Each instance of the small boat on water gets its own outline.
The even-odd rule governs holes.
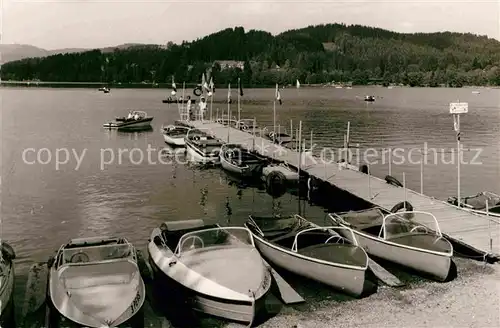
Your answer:
[[[187,136],[187,132],[191,129],[189,127],[181,126],[170,125],[162,128],[162,132],[164,139],[165,143],[166,143],[173,146],[185,146],[185,137]]]
[[[364,101],[369,102],[374,102],[375,100],[375,96],[371,96],[367,95],[364,97]]]
[[[16,255],[12,247],[3,241],[0,241],[0,327],[14,327],[15,314],[14,311],[14,302],[13,298],[14,292],[14,266],[13,261]]]
[[[261,176],[263,167],[268,163],[268,160],[248,150],[237,144],[224,144],[221,148],[219,155],[222,168],[232,173],[245,177],[254,177]]]
[[[142,111],[131,111],[127,117],[117,117],[114,122],[108,122],[102,125],[104,128],[124,130],[129,130],[150,128],[153,117],[149,117],[146,112]]]
[[[60,247],[55,256],[50,258],[48,262],[49,271],[48,286],[48,321],[56,327],[69,325],[59,324],[62,314],[63,320],[88,327],[116,327],[125,323],[134,328],[143,327],[144,323],[142,308],[145,298],[145,286],[140,273],[136,250],[126,239],[109,237],[76,238]]]
[[[377,290],[377,285],[365,279],[369,259],[364,249],[358,246],[354,236],[349,228],[329,227],[320,227],[299,216],[299,214],[288,218],[264,217],[256,217],[250,216],[245,225],[253,234],[256,246],[263,256],[277,266],[302,276],[321,282],[347,294],[357,297]],[[342,237],[337,230],[345,230],[345,233],[352,235],[350,239]]]
[[[163,103],[171,104],[176,103],[183,103],[183,104],[187,103],[189,99],[184,99],[184,100],[181,98],[174,98],[169,96],[167,99],[163,99],[162,102]],[[195,105],[196,99],[191,99],[191,103]]]
[[[179,288],[174,297],[185,299],[187,303],[193,310],[235,321],[248,323],[252,324],[256,315],[265,305],[265,299],[271,285],[272,278],[269,270],[255,247],[252,235],[248,229],[241,227],[222,227],[218,225],[207,225],[201,220],[164,222],[160,227],[153,230],[148,247],[149,259],[156,280],[162,283],[167,291],[166,297],[172,297],[172,288]]]
[[[111,90],[107,87],[104,86],[100,88],[99,87],[98,91],[101,91],[105,93],[109,93],[110,91]]]
[[[187,133],[185,139],[185,143],[188,156],[192,162],[212,163],[219,163],[220,161],[219,153],[221,148],[223,144],[222,140],[196,129],[190,129]]]
[[[276,131],[269,131],[266,127],[264,135],[267,139],[272,141],[277,144],[282,145],[288,144],[292,142],[293,141],[293,137],[287,133],[279,131],[275,132]]]
[[[479,214],[486,214],[488,209],[488,214],[494,216],[500,217],[500,195],[487,191],[483,191],[475,195],[467,196],[462,198],[460,202],[460,207]],[[457,206],[458,204],[456,196],[447,198],[447,202],[453,205]]]
[[[370,254],[377,257],[412,269],[430,276],[439,281],[446,281],[452,279],[456,276],[456,266],[452,260],[453,252],[453,246],[441,233],[437,220],[431,213],[415,211],[410,211],[391,213],[379,207],[374,207],[366,210],[329,214],[329,218],[337,225],[351,228],[359,244]],[[351,235],[343,235],[348,239]]]
[[[235,125],[236,128],[247,132],[251,133],[255,130],[256,132],[259,131],[259,128],[255,121],[252,119],[243,119],[241,120],[236,122]]]

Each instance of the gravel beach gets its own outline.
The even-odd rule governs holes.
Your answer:
[[[377,293],[363,299],[339,302],[330,300],[321,301],[309,306],[307,311],[296,310],[292,307],[283,307],[278,315],[264,323],[260,327],[278,328],[283,327],[311,328],[334,327],[432,327],[500,327],[500,265],[486,265],[482,263],[468,260],[456,259],[459,274],[457,279],[448,283],[441,283],[426,281],[415,282],[401,289],[381,287]]]

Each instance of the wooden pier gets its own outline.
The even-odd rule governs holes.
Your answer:
[[[217,123],[209,122],[192,121],[187,123],[193,127],[211,134],[225,142],[239,144],[249,149],[253,149],[262,155],[280,161],[286,162],[290,165],[301,169],[311,176],[329,183],[342,190],[382,208],[389,210],[399,202],[408,201],[416,211],[423,211],[432,213],[438,220],[442,233],[473,247],[479,251],[493,257],[498,258],[500,253],[500,219],[472,213],[443,201],[433,198],[412,190],[388,184],[385,180],[348,168],[342,163],[326,163],[315,157],[290,149],[274,144],[269,140]]]

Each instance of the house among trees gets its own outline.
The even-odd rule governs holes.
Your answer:
[[[238,68],[242,70],[244,70],[244,66],[245,66],[243,61],[227,60],[217,60],[212,64],[214,65],[218,64],[219,65],[221,70],[236,68]]]

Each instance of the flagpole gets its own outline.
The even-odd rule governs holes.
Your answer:
[[[183,82],[183,88],[182,99],[180,105],[178,102],[178,106],[180,106],[181,110],[181,119],[182,117],[182,109],[184,108],[184,110],[188,108],[186,107],[185,109],[184,104],[185,98],[185,82]],[[187,120],[185,121],[189,121],[190,120],[189,109],[187,112]],[[186,105],[187,106],[187,102]]]
[[[230,84],[229,82],[228,89],[228,115],[227,122],[228,132],[227,139],[227,143],[229,143],[230,135],[230,94],[231,90],[230,88]]]
[[[239,125],[240,117],[240,98],[241,82],[239,77],[238,79],[238,88],[239,86],[238,93],[238,123]]]
[[[214,95],[212,91],[212,93],[210,105],[210,120],[212,123],[212,115],[213,99]]]

